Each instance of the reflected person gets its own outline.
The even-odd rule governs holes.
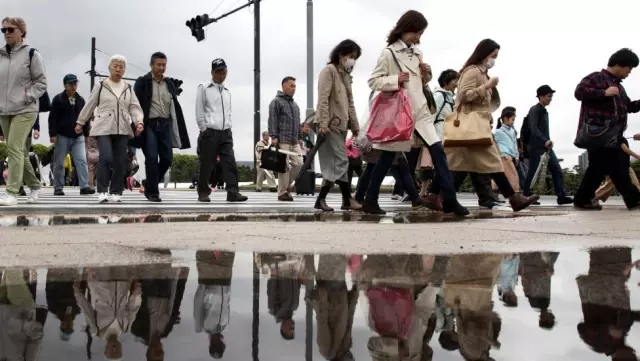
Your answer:
[[[78,276],[77,270],[73,268],[62,268],[58,269],[48,269],[45,288],[48,310],[60,321],[60,339],[63,341],[69,341],[74,331],[74,321],[81,311],[74,295],[74,281]]]

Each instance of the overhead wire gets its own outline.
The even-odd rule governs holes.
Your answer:
[[[129,65],[137,69],[142,71],[143,73],[147,73],[149,70],[136,65],[137,64],[132,63],[129,61],[127,61],[127,65]],[[95,48],[96,51],[101,53],[109,57],[111,57],[114,55],[97,48]]]

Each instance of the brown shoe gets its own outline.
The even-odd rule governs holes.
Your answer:
[[[317,209],[321,210],[324,212],[333,212],[334,210],[334,209],[328,206],[326,202],[326,199],[317,199],[316,204],[315,202],[314,208]]]
[[[538,195],[534,195],[526,197],[519,193],[515,193],[514,195],[509,198],[509,202],[514,212],[518,212],[528,207],[538,201],[539,197]]]
[[[423,199],[426,201],[425,206],[429,209],[442,212],[443,211],[442,200],[439,196],[440,195],[432,194],[427,194]]]
[[[354,198],[349,198],[351,199],[343,199],[342,203],[341,210],[349,210],[358,211],[362,210],[362,205],[355,200]]]
[[[293,202],[294,200],[290,193],[286,193],[279,196],[277,197],[278,201],[287,202]]]

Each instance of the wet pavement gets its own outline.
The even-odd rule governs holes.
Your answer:
[[[633,261],[640,259],[640,249],[620,248],[566,249],[560,252],[536,251],[518,253],[361,255],[357,254],[309,254],[230,252],[217,249],[198,250],[143,250],[157,257],[156,263],[113,267],[97,267],[80,263],[68,268],[4,268],[0,262],[0,360],[42,360],[209,360],[215,358],[226,360],[441,360],[445,361],[464,360],[636,360],[634,351],[640,349],[640,270],[633,268]]]

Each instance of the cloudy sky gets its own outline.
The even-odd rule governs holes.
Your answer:
[[[580,106],[573,96],[575,87],[582,77],[605,66],[610,54],[622,47],[633,47],[636,43],[635,15],[638,9],[637,0],[618,0],[616,8],[630,10],[617,12],[613,21],[603,20],[601,1],[583,0],[578,7],[574,2],[546,0],[524,2],[501,0],[470,1],[464,0],[434,1],[404,0],[400,2],[384,0],[321,0],[314,5],[315,16],[314,73],[318,73],[325,63],[332,47],[345,38],[352,38],[362,46],[363,54],[354,71],[354,91],[358,114],[363,114],[369,92],[366,81],[384,45],[386,35],[404,11],[414,9],[424,13],[430,24],[422,40],[422,50],[435,75],[448,68],[459,69],[479,41],[490,36],[503,46],[492,75],[499,77],[503,106],[511,105],[519,109],[518,123],[535,102],[535,89],[541,84],[550,84],[557,92],[550,110],[552,136],[558,156],[565,159],[565,167],[577,164],[578,149],[572,145]],[[134,78],[147,72],[150,53],[164,51],[169,57],[168,76],[185,80],[184,94],[180,98],[193,143],[197,136],[195,121],[195,92],[198,84],[209,80],[211,59],[223,57],[230,67],[227,85],[233,93],[233,109],[235,148],[237,160],[253,160],[253,14],[246,9],[208,27],[206,41],[197,43],[185,25],[186,20],[204,12],[216,16],[243,4],[245,0],[191,0],[180,3],[168,0],[120,0],[79,2],[68,0],[3,0],[2,16],[23,16],[28,23],[28,42],[41,51],[47,65],[50,94],[62,91],[62,77],[68,73],[77,73],[82,81],[80,93],[87,96],[89,89],[89,77],[83,73],[89,69],[91,36],[96,37],[100,51],[97,56],[98,70],[106,73],[109,54],[122,54],[128,58],[127,76]],[[267,0],[262,3],[262,46],[261,131],[266,128],[268,104],[278,89],[282,78],[289,75],[298,78],[298,91],[295,98],[302,109],[306,108],[306,82],[306,68],[306,0]],[[632,76],[624,83],[632,99],[640,98],[640,75]],[[640,116],[631,115],[628,135],[640,131]],[[43,117],[43,136],[40,142],[48,143],[46,121]],[[195,147],[187,152],[195,153]]]

